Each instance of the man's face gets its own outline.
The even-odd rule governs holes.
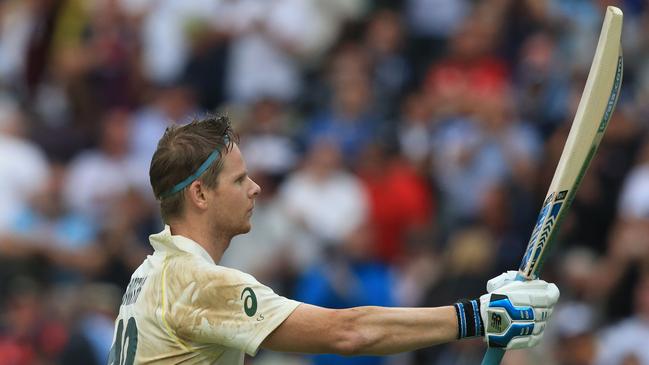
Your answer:
[[[216,188],[208,193],[210,201],[210,216],[215,225],[215,229],[221,234],[226,234],[232,237],[241,234],[249,232],[251,228],[250,219],[253,212],[255,198],[256,198],[260,191],[260,187],[248,176],[246,165],[238,146],[235,144],[229,153],[225,154],[223,158],[223,168],[219,175]]]

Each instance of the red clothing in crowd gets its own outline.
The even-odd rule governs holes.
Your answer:
[[[411,165],[402,160],[396,160],[389,163],[379,171],[361,171],[360,176],[368,193],[370,206],[370,215],[371,223],[375,230],[376,242],[376,254],[379,259],[386,262],[394,262],[402,256],[405,250],[405,245],[408,233],[431,222],[433,209],[433,196],[431,188],[425,179],[421,177]]]

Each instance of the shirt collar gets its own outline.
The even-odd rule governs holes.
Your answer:
[[[214,261],[207,251],[199,244],[192,240],[186,237],[178,235],[171,235],[170,225],[165,225],[164,230],[156,234],[149,235],[149,239],[151,244],[155,251],[161,251],[172,250],[185,252],[202,258],[210,263],[215,264]]]

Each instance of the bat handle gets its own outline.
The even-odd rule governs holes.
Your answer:
[[[488,348],[482,360],[481,365],[499,365],[506,351],[504,349],[491,347],[492,348]],[[519,271],[516,277],[516,281],[524,281],[528,279]]]
[[[489,348],[486,352],[481,363],[481,365],[499,365],[506,351],[500,348]]]

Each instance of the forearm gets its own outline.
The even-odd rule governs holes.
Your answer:
[[[352,336],[354,354],[382,355],[410,351],[457,339],[458,329],[456,312],[452,306],[432,308],[396,308],[374,307],[360,307],[343,310],[341,315],[343,323]]]
[[[403,352],[464,338],[488,336],[490,345],[509,348],[526,348],[538,344],[553,307],[560,295],[557,286],[540,280],[521,282],[515,280],[515,273],[511,271],[489,281],[490,293],[472,301],[463,300],[452,306],[429,308],[406,308],[362,307],[334,310],[302,303],[261,343],[264,348],[279,351],[311,353],[331,353],[347,355],[382,355]],[[489,315],[489,308],[493,308],[497,330],[489,333],[483,322]],[[505,328],[500,328],[500,316],[507,316]],[[503,329],[508,333],[502,337]]]
[[[433,308],[409,308],[361,307],[336,310],[305,304],[301,304],[285,321],[268,336],[262,344],[264,348],[279,351],[311,353],[331,353],[347,355],[371,355],[390,354],[408,351],[454,340],[458,334],[458,324],[456,312],[452,306]]]

